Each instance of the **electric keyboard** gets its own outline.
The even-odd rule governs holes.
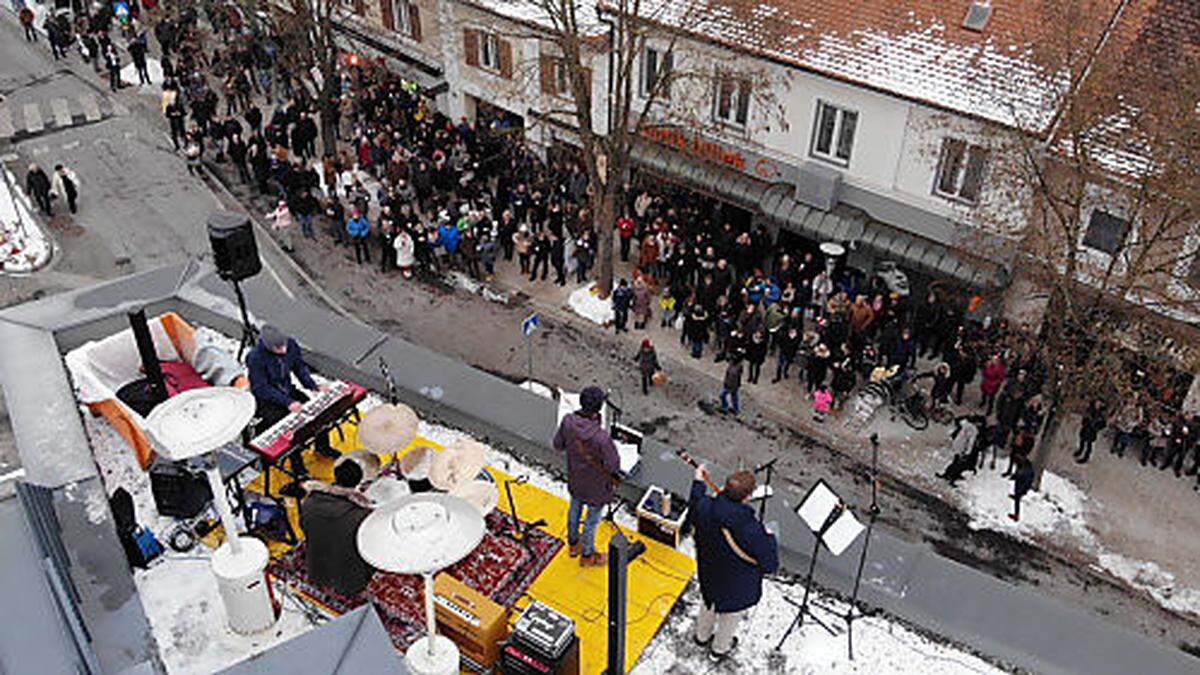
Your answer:
[[[274,462],[294,448],[303,448],[321,433],[328,433],[348,412],[355,410],[357,403],[365,397],[366,389],[354,383],[338,381],[329,384],[327,390],[315,392],[299,411],[289,414],[278,422],[253,438],[248,446],[269,460]]]

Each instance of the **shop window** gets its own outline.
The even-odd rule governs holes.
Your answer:
[[[673,53],[656,47],[646,46],[642,51],[640,78],[640,92],[643,98],[658,96],[665,99],[670,97],[670,79],[673,68]]]
[[[421,26],[419,9],[416,4],[407,0],[393,0],[395,23],[394,30],[417,41],[421,41]]]
[[[943,144],[935,185],[935,192],[943,197],[971,204],[978,202],[988,155],[988,149],[956,138],[945,138]]]
[[[1111,214],[1098,208],[1092,210],[1083,239],[1083,245],[1114,256],[1123,247],[1131,225],[1128,220]]]
[[[819,101],[812,144],[811,153],[814,157],[843,166],[849,166],[858,120],[858,113],[824,101]]]
[[[719,122],[740,127],[745,127],[747,123],[751,92],[751,83],[747,78],[718,70],[716,77],[716,87],[714,105],[714,117]]]

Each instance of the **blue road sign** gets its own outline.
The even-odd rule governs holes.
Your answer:
[[[531,335],[533,331],[540,326],[540,319],[538,313],[533,313],[522,322],[522,329],[523,335],[527,337]]]

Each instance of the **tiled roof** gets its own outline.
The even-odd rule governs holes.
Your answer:
[[[1200,0],[1131,0],[1096,61],[1087,88],[1092,112],[1100,117],[1085,134],[1091,158],[1110,173],[1136,179],[1168,167],[1193,171],[1197,157],[1194,142],[1188,140],[1189,129],[1193,140],[1200,118]],[[1059,129],[1059,148],[1069,152],[1071,145],[1068,136],[1076,129]]]
[[[652,20],[684,29],[733,48],[741,48],[821,74],[995,122],[1041,131],[1053,120],[1055,104],[1068,78],[1041,71],[1033,51],[1056,26],[1042,14],[1048,0],[993,0],[990,20],[981,33],[962,28],[971,0],[659,0],[664,3]],[[1081,0],[1089,6],[1090,42],[1096,44],[1120,0]]]

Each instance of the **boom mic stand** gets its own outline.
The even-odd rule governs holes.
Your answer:
[[[871,481],[871,502],[868,513],[869,517],[863,547],[860,554],[852,595],[845,619],[847,624],[848,648],[848,655],[850,660],[854,660],[853,643],[853,622],[855,618],[855,610],[863,573],[874,526],[880,511],[877,500],[877,490],[878,486],[877,467],[879,444],[878,434],[871,434],[870,441],[872,446]]]
[[[532,553],[531,547],[528,541],[528,535],[530,530],[547,524],[544,518],[527,524],[522,524],[518,516],[516,504],[512,489],[514,483],[519,485],[528,482],[528,478],[523,476],[506,481],[504,485],[507,498],[510,506],[511,522],[511,527],[508,533],[509,537],[520,543]]]
[[[763,495],[760,499],[758,511],[758,519],[760,523],[763,522],[767,500],[772,496],[772,491],[771,484],[774,467],[778,460],[778,456],[761,465],[755,467],[753,471],[756,475],[765,471],[765,478],[763,484]]]

